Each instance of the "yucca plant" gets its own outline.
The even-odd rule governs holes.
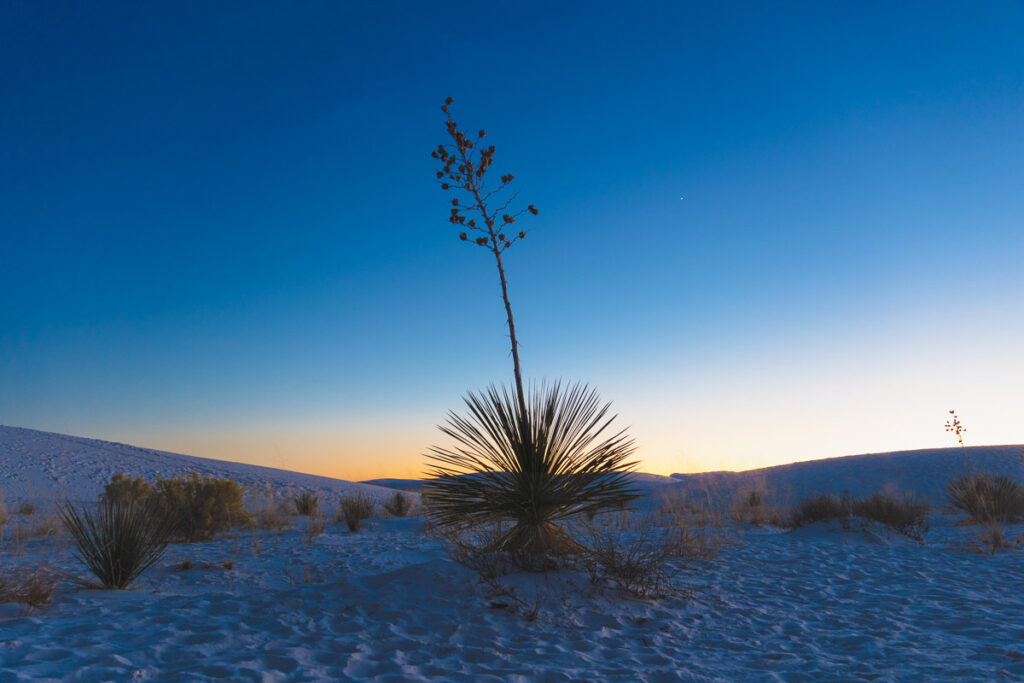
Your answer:
[[[431,523],[443,527],[471,526],[490,522],[511,521],[512,527],[493,542],[491,550],[534,555],[557,554],[574,551],[578,546],[555,522],[577,515],[623,506],[639,496],[627,475],[638,463],[628,460],[635,450],[634,442],[622,431],[605,436],[614,416],[607,415],[611,404],[601,405],[596,391],[580,383],[564,390],[557,381],[549,388],[533,389],[525,414],[520,409],[517,397],[493,385],[481,395],[471,393],[464,399],[469,411],[467,417],[451,412],[441,431],[456,441],[451,448],[432,447],[428,455],[430,470],[423,494]]]
[[[100,501],[94,513],[87,510],[79,511],[68,502],[59,509],[60,517],[73,538],[77,555],[96,577],[103,588],[125,589],[164,555],[173,529],[172,522],[151,503],[122,502],[106,499]]]
[[[949,503],[954,507],[966,513],[970,521],[977,523],[1013,522],[1024,517],[1024,487],[1009,476],[981,472],[955,477],[948,486],[947,491]]]

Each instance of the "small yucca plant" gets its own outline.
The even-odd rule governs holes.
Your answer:
[[[100,502],[94,513],[87,510],[79,511],[68,502],[59,509],[60,517],[73,538],[77,555],[104,588],[125,589],[164,555],[173,529],[173,522],[151,503],[118,502],[107,499]]]
[[[623,431],[603,436],[615,416],[608,416],[609,404],[601,405],[595,391],[579,383],[564,391],[559,383],[534,391],[525,414],[513,395],[492,385],[484,395],[469,394],[465,401],[470,413],[466,418],[449,412],[448,422],[439,428],[457,442],[452,448],[433,448],[428,455],[431,468],[423,495],[431,523],[441,527],[458,527],[510,520],[512,527],[494,542],[492,550],[532,555],[558,554],[579,548],[555,522],[580,514],[589,514],[612,507],[622,507],[639,496],[626,475],[637,465],[629,459],[636,447]]]
[[[308,492],[303,492],[291,498],[297,513],[302,516],[311,516],[317,513],[319,509],[319,496]]]
[[[395,517],[404,517],[409,513],[412,503],[411,498],[397,490],[391,497],[386,500],[383,504],[384,509],[391,515]]]
[[[948,500],[952,506],[966,513],[970,521],[977,523],[1013,522],[1024,516],[1024,488],[1018,482],[1006,475],[994,475],[987,473],[975,473],[956,477],[949,485],[947,489]]]
[[[352,532],[357,532],[361,529],[362,521],[371,517],[373,513],[373,504],[368,497],[361,493],[356,494],[343,497],[340,502],[340,516],[348,528]]]

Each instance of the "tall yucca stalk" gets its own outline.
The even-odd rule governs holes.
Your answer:
[[[503,521],[513,521],[513,526],[490,549],[535,555],[571,551],[576,545],[554,522],[574,515],[626,504],[639,496],[627,476],[637,463],[628,460],[635,450],[634,442],[622,431],[606,434],[615,416],[607,415],[611,404],[600,404],[596,391],[578,383],[566,390],[557,382],[550,387],[533,390],[525,414],[508,390],[492,386],[481,395],[471,393],[464,399],[469,412],[465,417],[450,411],[446,425],[439,428],[456,442],[451,448],[432,447],[429,456],[431,468],[424,492],[431,521],[441,526],[458,526]]]
[[[162,557],[168,545],[173,523],[150,502],[125,502],[103,499],[94,513],[84,510],[80,512],[68,502],[59,511],[60,517],[73,538],[78,556],[105,588],[125,589]]]
[[[452,199],[448,222],[467,229],[459,234],[460,239],[488,250],[495,259],[509,331],[516,393],[520,414],[525,415],[527,411],[519,354],[519,347],[503,261],[502,254],[516,242],[526,237],[526,232],[512,227],[518,217],[527,212],[537,216],[538,210],[531,204],[519,211],[509,208],[518,196],[518,192],[502,197],[515,178],[512,174],[501,175],[499,185],[488,185],[487,173],[494,161],[495,146],[484,147],[482,141],[486,134],[485,130],[479,130],[476,136],[468,136],[460,130],[450,111],[453,99],[448,97],[441,109],[446,115],[446,131],[453,142],[439,145],[430,155],[441,162],[442,166],[436,173],[436,179],[442,189],[463,195]]]

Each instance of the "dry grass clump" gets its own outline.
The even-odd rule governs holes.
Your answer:
[[[947,488],[948,501],[953,507],[966,513],[968,523],[985,524],[1007,522],[1014,522],[1024,517],[1024,487],[1019,483],[1007,475],[995,475],[987,473],[972,473],[958,476],[951,481]]]
[[[912,539],[922,541],[928,529],[927,515],[930,506],[916,501],[911,497],[898,498],[885,493],[877,492],[867,498],[857,500],[848,495],[837,496],[829,494],[820,495],[804,500],[791,511],[788,524],[792,528],[799,528],[813,523],[836,520],[842,521],[844,528],[848,528],[851,518],[855,517],[878,522]]]
[[[18,505],[15,509],[15,513],[19,515],[27,516],[35,514],[37,510],[36,505],[29,501],[24,501]]]
[[[811,524],[824,521],[839,520],[847,522],[851,514],[852,500],[847,496],[840,497],[830,494],[823,494],[806,499],[797,505],[790,513],[788,524],[791,528],[799,528]]]
[[[931,509],[927,504],[918,502],[909,496],[899,499],[883,493],[876,493],[866,499],[852,501],[852,514],[858,517],[875,521],[883,524],[902,534],[919,541],[923,539],[928,529],[927,515]]]
[[[395,517],[405,517],[409,513],[412,503],[411,497],[406,495],[399,491],[397,491],[383,503],[384,510],[389,514]]]
[[[0,604],[13,603],[21,604],[31,608],[40,608],[50,603],[55,592],[58,583],[56,575],[47,565],[30,570],[0,570]]]
[[[326,530],[326,520],[324,516],[318,512],[308,515],[305,533],[305,539],[307,543],[311,543]]]
[[[126,503],[104,500],[99,503],[94,513],[87,510],[79,511],[68,502],[60,510],[60,515],[74,542],[77,555],[96,578],[100,587],[122,589],[127,587],[164,555],[176,520],[167,516],[162,508],[151,500],[140,503]],[[96,585],[82,580],[83,585]]]
[[[288,513],[288,504],[286,500],[278,500],[271,485],[267,483],[262,496],[257,496],[251,499],[248,507],[249,523],[251,527],[263,530],[272,530],[280,533],[292,527],[292,521]]]
[[[340,521],[344,521],[350,532],[357,532],[361,529],[362,521],[371,518],[373,513],[373,504],[365,494],[358,493],[353,495],[345,496],[340,500],[339,515]]]
[[[316,514],[319,509],[319,496],[308,492],[303,492],[292,497],[292,502],[297,514],[301,516],[310,516]]]

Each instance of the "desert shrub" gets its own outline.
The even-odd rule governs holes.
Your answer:
[[[839,519],[844,521],[848,520],[851,513],[851,502],[848,497],[840,497],[829,494],[823,494],[805,500],[800,503],[791,511],[788,525],[793,528],[798,528],[814,523]]]
[[[373,504],[363,493],[358,493],[353,495],[343,497],[340,502],[340,508],[341,518],[345,523],[351,532],[356,532],[360,530],[362,521],[371,517],[373,512]]]
[[[101,500],[108,500],[113,502],[130,503],[139,503],[152,493],[152,486],[141,477],[133,479],[125,473],[116,473],[104,487],[104,491],[101,495]]]
[[[1008,476],[985,473],[975,473],[955,477],[946,488],[949,502],[952,506],[966,513],[970,523],[1012,522],[1024,517],[1024,486]]]
[[[0,572],[0,604],[11,603],[18,603],[31,608],[38,608],[49,604],[56,589],[57,583],[57,578],[54,572],[44,566],[31,570],[13,570],[5,569]]]
[[[15,510],[15,514],[27,516],[35,514],[37,508],[31,501],[25,501],[19,504]]]
[[[193,542],[210,540],[218,533],[231,528],[250,524],[249,515],[243,505],[243,491],[240,485],[232,479],[220,479],[207,476],[201,478],[197,472],[185,477],[158,479],[153,490],[155,505],[174,525],[174,536],[188,542]]]
[[[640,496],[627,474],[636,464],[628,460],[636,448],[624,431],[602,436],[615,417],[607,415],[610,405],[600,405],[596,392],[579,383],[564,392],[558,382],[549,389],[534,390],[528,405],[494,386],[481,396],[470,393],[465,402],[470,412],[467,418],[451,413],[442,431],[456,441],[454,448],[431,448],[431,479],[425,484],[423,497],[430,522],[438,526],[457,526],[503,520],[513,522],[504,537],[497,540],[495,549],[534,555],[578,553],[579,545],[555,522],[624,505]]]
[[[104,500],[99,503],[95,512],[79,511],[68,502],[58,512],[73,539],[77,555],[104,588],[124,589],[162,557],[168,545],[174,522],[154,502],[126,503]]]
[[[866,499],[854,501],[852,505],[852,514],[858,517],[875,521],[883,524],[902,534],[921,541],[928,529],[927,515],[929,511],[929,506],[909,498],[898,499],[883,493],[876,493]]]
[[[644,598],[664,595],[672,591],[671,580],[678,570],[671,562],[672,558],[696,557],[700,541],[692,528],[649,517],[639,517],[626,512],[604,514],[591,521],[580,522],[581,538],[586,551],[580,556],[584,566],[595,583],[612,583],[626,593]]]
[[[319,498],[315,494],[304,492],[292,497],[292,502],[298,515],[309,516],[315,514],[319,508]]]
[[[0,496],[0,528],[6,525],[10,518],[7,508],[5,504],[2,496]]]
[[[388,498],[383,504],[384,509],[391,515],[395,517],[405,517],[409,512],[412,503],[411,498],[397,490],[393,495]]]

